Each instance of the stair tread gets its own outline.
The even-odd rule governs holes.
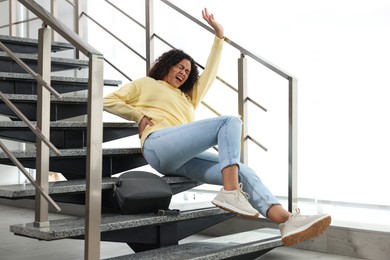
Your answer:
[[[79,121],[50,121],[50,140],[57,149],[73,149],[86,147],[87,143],[87,122]],[[32,143],[36,143],[36,136],[26,124],[22,121],[0,121],[0,138],[11,140],[18,142]],[[122,138],[133,136],[138,134],[138,124],[134,122],[103,122],[103,143],[108,142]],[[31,121],[32,126],[36,126],[36,121]]]
[[[221,209],[213,207],[194,210],[182,211],[179,215],[159,216],[153,213],[129,215],[107,214],[102,214],[101,223],[101,232],[105,232],[126,229],[136,228],[144,226],[156,225],[164,223],[182,221],[190,219],[199,218],[216,215],[231,214]],[[39,228],[34,226],[34,223],[18,224],[10,226],[10,231],[17,235],[25,236],[47,241],[66,238],[81,236],[85,234],[85,218],[81,217],[71,217],[71,218],[52,220],[49,221],[49,227],[45,228]]]
[[[50,110],[50,121],[56,121],[66,119],[78,116],[83,116],[87,114],[88,106],[88,98],[83,96],[68,96],[64,95],[59,98],[54,96],[50,96],[50,103],[51,101]],[[37,95],[27,94],[2,94],[5,96],[30,120],[33,121],[37,120]],[[0,99],[0,114],[12,118],[18,118],[18,116],[6,105],[2,99]]]
[[[77,102],[81,103],[85,103],[89,102],[87,97],[67,96],[63,96],[60,98],[58,98],[54,96],[50,96],[50,98],[51,102],[62,103],[72,103]],[[6,97],[12,101],[27,101],[36,102],[37,100],[37,95],[25,94],[4,94]],[[0,102],[2,102],[1,98]]]
[[[0,35],[0,41],[1,41],[10,49],[15,52],[24,52],[28,50],[27,52],[33,51],[37,52],[38,42],[38,40],[29,38],[19,37],[4,35]],[[63,42],[52,42],[52,51],[54,52],[74,49],[74,48],[71,44]],[[26,46],[29,46],[34,48],[27,49]]]
[[[50,127],[53,128],[86,128],[87,126],[87,122],[79,121],[58,121],[54,122],[50,122]],[[123,128],[138,127],[138,124],[134,122],[103,122],[103,127],[110,127]],[[22,121],[0,121],[0,128],[25,128],[28,126]],[[34,125],[36,125],[35,121],[30,122]]]
[[[0,80],[8,79],[11,80],[29,80],[34,81],[36,80],[32,78],[32,76],[26,73],[3,72],[2,72],[0,72]],[[51,76],[51,82],[62,82],[69,84],[76,83],[83,83],[87,84],[89,79],[85,78],[66,77],[62,76]],[[119,80],[104,80],[104,85],[107,86],[117,86],[123,83]]]
[[[141,148],[137,147],[135,148],[108,148],[102,149],[102,152],[103,156],[108,155],[115,155],[122,154],[126,155],[131,154],[141,154]],[[61,154],[60,156],[57,155],[52,152],[50,152],[50,157],[72,157],[85,156],[87,155],[87,151],[86,147],[81,149],[59,149],[59,150]],[[13,152],[12,150],[13,155],[17,158],[36,158],[36,151],[34,150],[21,151],[19,150],[14,150]],[[0,153],[0,159],[8,159],[7,155],[5,153],[1,152]]]
[[[70,58],[55,57],[51,57],[51,62],[54,63],[54,62],[67,64],[78,65],[84,67],[88,67],[89,61],[87,60],[74,59]],[[23,60],[32,60],[37,61],[38,59],[38,54],[20,53],[14,53],[14,55]],[[9,60],[12,59],[8,54],[2,51],[0,51],[0,59],[5,59]]]
[[[146,165],[147,163],[142,155],[141,148],[137,147],[135,148],[108,148],[102,149],[102,177],[110,177],[115,174],[116,174]],[[73,148],[71,149],[58,149],[61,155],[54,154],[51,150],[49,155],[50,165],[49,167],[50,171],[62,173],[66,179],[86,179],[86,170],[87,148]],[[16,150],[12,150],[13,155],[21,162],[24,167],[34,169],[36,168],[36,150],[30,150],[24,151]],[[0,152],[0,163],[14,166],[13,162],[8,158],[7,154]]]
[[[4,198],[13,199],[30,197],[35,196],[35,187],[31,184],[13,184],[11,185],[0,185],[0,198]],[[86,189],[86,180],[70,180],[66,181],[49,182],[49,194],[67,194],[71,193],[84,192]],[[180,176],[161,176],[169,184],[189,182],[195,182],[188,178]],[[104,177],[101,182],[102,190],[112,190],[114,185],[117,178],[113,177]]]
[[[30,197],[35,195],[35,187],[31,184],[15,184],[11,185],[0,185],[0,197],[5,198],[17,198]],[[61,194],[68,193],[81,192],[86,190],[86,180],[70,180],[69,181],[65,181],[49,182],[49,194]],[[110,178],[102,178],[102,190],[108,189],[112,189],[112,186],[115,182],[116,178],[112,177]]]
[[[280,236],[280,232],[276,229],[263,228],[255,230],[219,237],[208,239],[201,241],[165,247],[138,253],[121,256],[107,259],[124,260],[129,259],[152,259],[156,260],[175,259],[183,259],[183,255],[187,259],[225,259],[261,251],[267,251],[283,245]]]

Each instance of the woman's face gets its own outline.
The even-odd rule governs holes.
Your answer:
[[[172,86],[176,88],[180,88],[185,82],[188,78],[189,75],[191,71],[191,63],[188,59],[183,59],[178,63],[170,68],[169,73],[165,76],[163,80],[168,83]]]

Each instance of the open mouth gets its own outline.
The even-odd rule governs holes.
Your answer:
[[[176,79],[181,83],[183,80],[183,78],[179,76],[176,76]]]

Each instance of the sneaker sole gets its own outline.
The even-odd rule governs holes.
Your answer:
[[[212,205],[213,204],[218,207],[225,210],[230,212],[233,213],[238,214],[236,215],[252,219],[258,219],[259,215],[259,213],[254,214],[256,215],[251,215],[243,212],[234,208],[230,208],[227,206],[225,206],[226,204],[215,201],[212,201]]]
[[[328,216],[314,223],[307,228],[303,230],[293,234],[287,236],[283,238],[282,239],[283,245],[289,247],[316,237],[320,235],[326,231],[330,225],[331,221],[331,216]]]

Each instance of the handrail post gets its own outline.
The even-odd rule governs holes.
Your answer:
[[[243,123],[242,130],[241,153],[241,157],[240,159],[242,163],[247,164],[248,162],[248,142],[247,138],[248,134],[247,127],[247,98],[248,98],[247,91],[247,60],[244,54],[241,54],[241,56],[238,60],[238,111],[240,116]]]
[[[101,205],[101,197],[102,161],[102,132],[103,125],[102,121],[103,101],[103,67],[104,59],[102,55],[98,54],[89,54],[89,72],[88,95],[88,121],[87,146],[86,199],[85,246],[84,248],[85,252],[84,259],[100,259],[100,245]]]
[[[38,54],[38,72],[45,82],[50,82],[51,74],[51,30],[45,26],[45,27],[39,29]],[[38,84],[37,93],[37,126],[41,131],[42,135],[48,138],[50,134],[50,92],[40,84]],[[44,191],[48,192],[49,162],[49,148],[42,139],[37,137],[36,140],[36,159],[37,183]],[[37,193],[36,195],[35,220],[34,225],[41,227],[49,226],[48,217],[48,203],[41,194]]]
[[[84,2],[80,1],[81,0],[77,0],[73,3],[75,4],[74,9],[74,22],[73,20],[74,26],[74,30],[79,36],[83,38],[84,34],[84,29],[82,25],[80,23],[80,18],[83,11]],[[79,50],[75,50],[75,57],[76,59],[80,59],[81,54]]]
[[[16,27],[15,23],[17,18],[16,15],[16,7],[17,2],[15,1],[9,0],[9,36],[16,36]]]
[[[55,17],[58,17],[58,4],[57,0],[51,0],[50,10],[51,14]],[[58,35],[53,29],[52,32],[52,41],[58,41]]]
[[[296,77],[289,77],[289,98],[288,105],[289,109],[288,120],[289,129],[288,162],[288,208],[291,213],[297,208],[298,197],[297,190],[298,189],[297,182],[297,161],[298,163],[297,154],[297,148],[298,126],[298,85]]]
[[[153,0],[145,0],[145,16],[146,22],[145,20],[146,30],[146,74],[148,73],[154,61],[154,4]]]

